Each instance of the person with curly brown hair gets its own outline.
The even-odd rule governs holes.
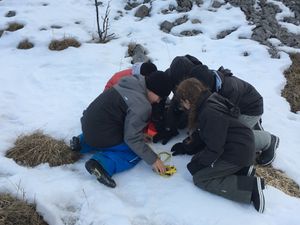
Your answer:
[[[185,149],[183,143],[178,143],[173,146],[172,151],[178,154],[192,154],[194,155],[186,167],[192,175],[194,184],[200,188],[210,192],[238,202],[250,204],[252,202],[256,210],[261,213],[264,211],[265,203],[263,192],[264,186],[264,180],[251,174],[247,174],[243,172],[254,164],[255,153],[254,136],[252,130],[238,120],[239,113],[238,108],[227,99],[215,92],[213,93],[197,79],[193,78],[189,78],[181,82],[177,88],[176,95],[182,105],[188,112],[188,128],[193,133],[192,137],[196,143],[193,147],[193,151],[189,152],[190,149]]]

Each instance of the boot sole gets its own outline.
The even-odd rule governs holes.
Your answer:
[[[259,213],[263,213],[265,208],[265,199],[263,193],[264,183],[265,182],[260,179],[262,178],[257,178],[257,183],[258,193],[259,195],[260,203],[258,211]]]
[[[279,145],[280,140],[278,139],[280,138],[276,137],[275,146],[273,158],[268,162],[264,164],[259,164],[262,166],[267,166],[271,164],[274,160],[276,156],[276,151]]]
[[[104,175],[103,176],[104,171],[100,171],[93,165],[87,166],[86,164],[86,168],[87,170],[90,174],[95,176],[99,182],[111,188],[115,188],[116,186],[116,185],[115,181],[109,178]]]
[[[248,176],[255,176],[256,170],[254,166],[255,165],[251,165],[249,168],[247,175]]]

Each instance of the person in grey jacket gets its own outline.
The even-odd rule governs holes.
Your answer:
[[[154,151],[145,143],[143,131],[149,120],[151,115],[151,104],[159,102],[161,98],[167,97],[170,93],[165,87],[167,83],[165,76],[161,76],[162,71],[157,71],[146,77],[135,75],[123,78],[115,85],[98,96],[88,107],[83,113],[81,120],[82,130],[82,134],[78,137],[74,137],[71,141],[71,148],[82,153],[95,152],[91,159],[86,162],[85,166],[88,172],[96,176],[98,181],[110,187],[116,187],[115,181],[111,178],[113,174],[127,170],[133,167],[142,159],[148,164],[153,166],[154,170],[159,173],[165,173],[165,166]]]

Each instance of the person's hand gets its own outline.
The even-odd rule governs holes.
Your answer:
[[[172,155],[174,156],[179,155],[186,154],[186,148],[185,144],[180,142],[181,143],[177,143],[174,145],[173,146],[171,149]]]
[[[155,171],[156,172],[160,174],[161,174],[165,173],[166,169],[166,168],[163,162],[158,158],[153,164],[152,166]]]
[[[177,130],[169,129],[164,129],[164,130],[157,133],[153,138],[153,142],[156,143],[160,141],[163,145],[167,144],[168,141],[173,137],[179,134]]]

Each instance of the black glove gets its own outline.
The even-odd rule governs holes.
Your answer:
[[[181,143],[177,143],[174,145],[173,146],[171,149],[172,155],[174,156],[179,155],[186,154],[187,150],[186,151],[186,146],[185,144],[180,142]]]
[[[157,133],[153,138],[153,142],[156,143],[160,141],[163,145],[167,144],[168,141],[173,137],[179,134],[177,130],[171,129],[164,129],[164,130]]]

